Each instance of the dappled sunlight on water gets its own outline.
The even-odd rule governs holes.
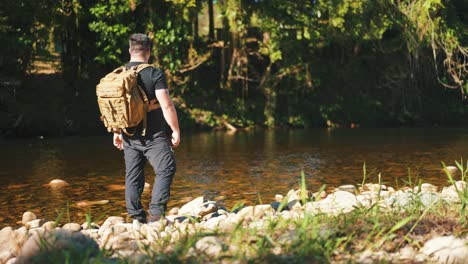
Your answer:
[[[418,177],[442,187],[448,183],[441,169],[441,160],[451,165],[465,155],[468,145],[468,129],[360,129],[259,131],[230,134],[221,132],[199,133],[184,136],[180,147],[176,151],[178,170],[171,191],[172,198],[168,207],[179,206],[198,196],[204,196],[218,201],[229,209],[239,202],[250,204],[271,202],[276,194],[286,194],[289,189],[298,187],[301,170],[305,172],[308,188],[315,192],[325,183],[329,188],[344,184],[359,184],[362,179],[362,168],[365,161],[370,182],[376,182],[380,172],[384,182],[392,186],[401,185],[410,172],[413,180]],[[1,142],[0,157],[0,185],[0,204],[2,211],[0,218],[0,228],[6,225],[12,225],[21,220],[22,213],[27,210],[35,212],[39,217],[51,220],[61,217],[62,222],[69,221],[84,222],[86,214],[91,213],[93,220],[112,215],[125,215],[124,186],[124,166],[122,153],[114,148],[109,137],[74,137],[39,140],[11,140]],[[49,181],[57,178],[67,181],[71,185],[57,190],[46,185]],[[154,173],[148,164],[146,170],[146,182],[153,184]],[[143,192],[143,203],[146,208],[150,198],[150,191]]]

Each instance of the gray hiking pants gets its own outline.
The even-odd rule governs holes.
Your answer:
[[[164,133],[159,133],[149,138],[143,137],[129,137],[123,134],[124,148],[124,154],[126,170],[125,192],[126,206],[129,215],[138,220],[146,220],[146,214],[141,203],[141,195],[144,189],[145,180],[144,171],[145,164],[148,160],[156,174],[152,191],[151,201],[149,205],[149,213],[152,215],[164,215],[170,195],[170,187],[176,171],[176,164],[174,154],[167,138]]]

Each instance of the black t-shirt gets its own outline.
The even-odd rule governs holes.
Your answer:
[[[163,89],[167,89],[167,85],[166,78],[164,73],[161,69],[153,67],[148,67],[139,72],[138,81],[139,85],[144,89],[149,100],[152,100],[156,98],[156,90]],[[156,109],[147,113],[147,122],[146,137],[152,137],[160,135],[164,135],[166,128],[166,124],[161,108]],[[134,133],[136,136],[141,135],[142,129],[142,124],[139,124],[134,131],[134,129],[129,129],[129,132]],[[145,62],[129,62],[125,67],[130,68],[139,65]]]

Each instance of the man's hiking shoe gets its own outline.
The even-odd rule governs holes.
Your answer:
[[[131,216],[127,216],[126,222],[129,223],[129,222],[132,223],[136,220],[137,221],[141,223],[142,224],[146,224],[147,222],[146,218],[137,217]]]
[[[150,215],[148,219],[148,224],[149,224],[160,221],[162,219],[160,218],[164,218],[160,215]]]

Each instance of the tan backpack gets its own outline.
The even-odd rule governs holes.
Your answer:
[[[126,128],[135,127],[143,120],[143,129],[142,134],[144,137],[146,130],[146,123],[147,113],[149,109],[149,101],[143,89],[138,84],[138,73],[142,70],[152,65],[148,64],[141,64],[128,69],[123,66],[116,69],[102,78],[96,88],[97,99],[101,115],[101,119],[109,132],[114,132],[121,131],[130,136],[134,136]]]

